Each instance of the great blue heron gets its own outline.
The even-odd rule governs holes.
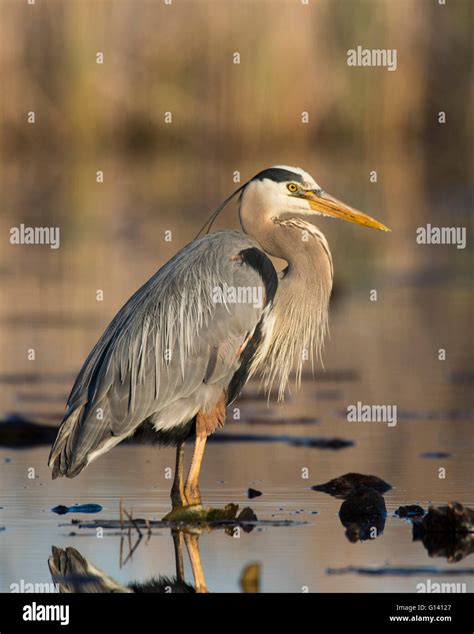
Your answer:
[[[239,192],[239,213],[243,232],[224,231],[199,237],[182,249],[133,295],[117,314],[89,355],[76,380],[68,401],[67,409],[49,458],[54,478],[60,476],[75,477],[92,461],[126,438],[138,433],[152,433],[157,443],[177,446],[175,475],[171,493],[173,507],[201,505],[201,498],[198,482],[207,436],[224,424],[227,406],[235,400],[250,376],[259,371],[268,394],[275,384],[282,399],[293,366],[299,382],[304,359],[318,359],[327,327],[328,307],[333,277],[332,259],[327,241],[319,229],[305,220],[329,216],[387,231],[384,225],[325,193],[308,173],[298,167],[274,166],[259,173],[233,193],[211,217],[211,223],[226,203]],[[183,478],[185,440],[193,434],[195,438],[194,451],[186,482]],[[288,265],[279,276],[267,254],[286,260]]]

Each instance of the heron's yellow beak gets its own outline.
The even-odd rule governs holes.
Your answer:
[[[308,200],[312,209],[324,215],[341,219],[354,223],[363,225],[384,231],[390,231],[390,229],[370,216],[349,206],[330,195],[324,192],[319,193],[314,191],[305,191],[302,197]]]

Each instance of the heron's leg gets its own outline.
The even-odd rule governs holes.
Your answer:
[[[199,479],[205,448],[207,437],[207,432],[204,426],[200,423],[201,419],[198,413],[196,423],[196,435],[193,455],[189,471],[184,488],[184,494],[188,505],[193,506],[202,504],[199,486]]]
[[[199,536],[195,534],[185,532],[184,537],[190,561],[195,583],[195,588],[197,593],[205,593],[207,590],[199,552],[198,540]]]
[[[174,479],[171,491],[171,499],[173,508],[187,506],[187,501],[184,492],[184,480],[183,476],[184,468],[184,449],[185,441],[179,441],[176,450],[176,459]]]
[[[201,505],[201,497],[199,487],[199,477],[206,444],[207,436],[215,431],[216,428],[224,424],[226,413],[226,395],[223,391],[221,396],[213,408],[209,410],[201,410],[197,413],[196,418],[195,434],[196,434],[194,451],[191,464],[185,485],[184,492],[187,502],[189,506]]]
[[[176,573],[177,579],[180,583],[185,581],[184,572],[183,547],[183,532],[180,530],[173,530],[172,533],[174,544],[175,555]]]

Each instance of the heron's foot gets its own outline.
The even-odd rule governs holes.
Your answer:
[[[163,517],[163,521],[174,522],[181,522],[193,524],[197,522],[201,522],[205,519],[207,512],[202,505],[197,505],[193,506],[179,506],[173,507],[171,511]]]
[[[198,506],[202,507],[202,502],[200,490],[198,485],[192,485],[187,484],[184,489],[184,495],[186,499],[187,504],[185,504],[189,507],[194,507]]]
[[[164,521],[175,522],[182,522],[186,524],[188,528],[193,526],[194,524],[198,525],[201,529],[204,524],[214,525],[220,522],[228,522],[233,520],[240,521],[238,520],[246,521],[258,519],[250,508],[244,508],[238,516],[237,514],[239,507],[235,504],[231,503],[222,508],[205,507],[201,505],[178,507],[173,508],[163,519]]]

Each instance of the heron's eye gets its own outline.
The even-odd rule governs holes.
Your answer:
[[[298,189],[297,185],[294,183],[290,183],[287,185],[287,189],[292,193],[295,193]]]

